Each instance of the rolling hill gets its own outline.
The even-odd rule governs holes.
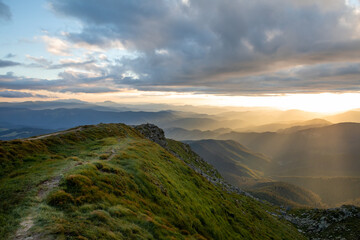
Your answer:
[[[247,132],[260,132],[258,133],[265,132],[295,132],[301,130],[327,126],[332,124],[332,123],[323,119],[310,119],[312,120],[300,121],[294,121],[284,122],[282,121],[269,124],[262,125],[244,128],[242,129],[235,129],[235,131],[242,132],[240,131]]]
[[[254,196],[260,199],[267,200],[267,201],[279,206],[289,206],[299,208],[310,208],[308,207],[317,208],[323,208],[327,206],[322,203],[321,198],[316,194],[304,188],[291,184],[284,182],[278,182],[273,181],[269,182],[264,182],[255,184],[244,189]]]
[[[179,127],[165,128],[166,135],[171,138],[181,141],[186,140],[218,139],[223,137],[222,135],[232,132],[262,133],[265,132],[276,132],[281,134],[285,134],[292,133],[303,130],[322,127],[331,125],[331,123],[325,120],[321,119],[314,119],[306,121],[301,122],[283,123],[275,123],[257,126],[252,126],[246,127],[239,129],[234,129],[234,124],[222,125],[228,128],[221,128],[213,130],[207,130],[193,129],[196,127],[185,127],[183,128]]]
[[[326,117],[326,119],[332,122],[340,123],[341,122],[360,122],[360,113],[359,109],[351,111],[350,111],[334,115]]]
[[[11,141],[0,141],[0,239],[7,239],[305,239],[294,226],[282,219],[269,214],[274,208],[259,202],[250,197],[232,191],[224,185],[221,177],[213,167],[202,160],[183,143],[165,139],[161,131],[145,125],[136,129],[122,124],[100,124],[95,126],[83,126],[43,136]],[[207,180],[211,179],[215,184]]]
[[[321,197],[322,201],[331,207],[335,207],[340,206],[344,204],[350,204],[355,205],[360,207],[360,177],[323,177],[319,176],[317,177],[295,176],[274,176],[275,180],[282,181],[289,183],[308,189],[314,192]]]

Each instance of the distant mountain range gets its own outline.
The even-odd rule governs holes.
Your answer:
[[[221,135],[217,138],[235,140],[249,148],[255,151],[263,153],[271,157],[278,164],[271,170],[269,174],[287,176],[359,176],[360,172],[360,123],[341,123],[324,127],[314,128],[287,133],[274,133],[270,132],[264,133],[240,133],[234,132]]]
[[[271,109],[247,108],[237,108],[237,111],[228,111],[226,107],[221,113],[221,108],[209,107],[179,106],[172,106],[164,104],[156,104],[130,105],[111,102],[92,103],[69,99],[71,100],[44,101],[12,103],[0,102],[0,128],[4,128],[10,131],[14,129],[23,128],[31,128],[40,129],[40,131],[30,131],[35,134],[39,134],[50,129],[59,130],[86,124],[121,122],[128,124],[140,124],[146,122],[154,123],[166,130],[167,136],[179,140],[196,140],[210,138],[217,138],[221,135],[232,131],[239,132],[268,132],[266,131],[288,133],[306,129],[325,126],[329,125],[333,122],[344,121],[360,121],[360,111],[352,111],[332,116],[327,116],[323,114],[312,113],[295,110],[282,111]]]
[[[174,113],[166,111],[158,112],[132,112],[134,111],[119,112],[103,111],[88,109],[68,109],[62,108],[56,109],[34,110],[22,108],[0,108],[0,113],[1,117],[0,122],[0,126],[23,126],[36,128],[53,129],[65,129],[81,125],[85,125],[103,123],[113,123],[120,122],[130,124],[139,124],[149,122],[166,122],[178,119]]]
[[[288,123],[275,123],[240,129],[225,128],[221,128],[213,130],[202,131],[198,129],[192,130],[177,127],[175,128],[166,128],[165,131],[168,137],[173,138],[179,140],[190,140],[213,139],[217,139],[222,138],[222,135],[229,133],[235,132],[246,133],[261,133],[268,132],[289,133],[296,132],[302,130],[327,126],[331,125],[332,123],[323,119],[312,119],[307,121]]]

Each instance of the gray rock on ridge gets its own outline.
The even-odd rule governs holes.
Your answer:
[[[167,142],[166,140],[164,131],[160,128],[153,124],[147,123],[146,124],[138,125],[134,127],[137,130],[147,138],[152,141],[167,149]]]

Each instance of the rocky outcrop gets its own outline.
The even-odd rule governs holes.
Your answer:
[[[166,140],[164,131],[160,128],[153,124],[147,123],[148,124],[144,124],[136,126],[135,125],[135,129],[139,131],[142,134],[148,139],[154,142],[167,149],[167,142]]]
[[[308,236],[310,240],[331,239],[338,239],[342,240],[355,239],[357,240],[360,233],[358,228],[354,231],[353,226],[360,224],[360,208],[353,206],[343,206],[339,208],[325,209],[312,209],[293,211],[286,211],[284,208],[275,213],[270,213],[273,217],[282,218],[294,224],[298,229],[301,232]]]

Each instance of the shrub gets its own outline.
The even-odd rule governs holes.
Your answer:
[[[134,215],[133,216],[137,215],[133,211],[121,205],[118,205],[111,207],[109,210],[110,215],[113,217],[119,218],[121,217]]]
[[[111,218],[111,217],[108,212],[101,210],[95,210],[91,212],[91,216],[90,219],[103,223],[108,223]]]
[[[67,160],[74,161],[81,161],[78,157],[74,156],[70,156],[72,157],[68,157]]]
[[[94,202],[105,197],[104,193],[96,186],[92,184],[94,183],[87,177],[79,174],[74,174],[76,175],[72,175],[68,176],[65,180],[65,183],[67,187],[67,191],[71,193],[72,193],[75,198],[75,202],[77,205],[81,205],[81,204]]]
[[[110,156],[110,154],[101,154],[99,157],[99,159],[104,160],[108,159]]]
[[[58,191],[53,193],[49,195],[47,199],[47,203],[52,206],[62,208],[66,207],[70,204],[72,204],[74,203],[74,199],[71,194],[64,192],[66,191],[60,190]]]
[[[82,190],[84,188],[88,187],[92,185],[92,181],[87,177],[82,175],[76,174],[74,175],[70,175],[67,177],[66,178],[66,184],[67,188],[71,191],[77,192]]]

